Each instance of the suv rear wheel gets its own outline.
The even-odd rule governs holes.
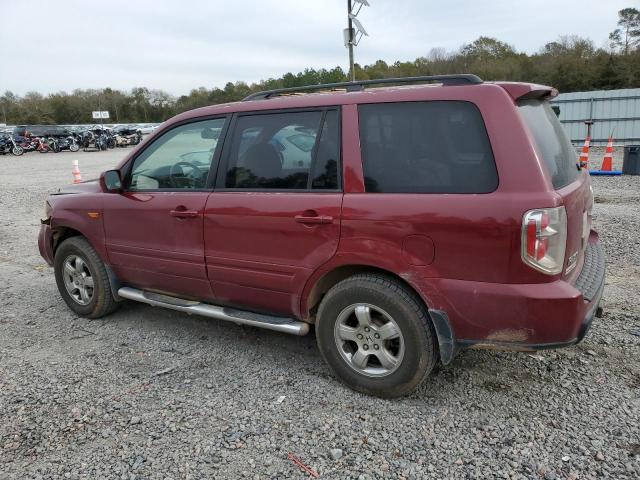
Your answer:
[[[318,313],[317,340],[321,353],[336,375],[348,386],[363,393],[391,398],[404,395],[412,391],[434,367],[437,361],[435,337],[427,312],[415,294],[400,283],[382,275],[374,274],[360,274],[341,281],[329,290],[322,301]]]
[[[64,240],[56,250],[54,261],[54,270],[57,285],[61,295],[71,310],[80,316],[91,318],[99,318],[112,312],[116,308],[117,304],[113,298],[106,268],[96,252],[86,239],[82,237],[76,236]]]

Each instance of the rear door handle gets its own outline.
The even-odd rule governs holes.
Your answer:
[[[304,224],[329,224],[333,223],[333,217],[329,216],[309,215],[296,215],[294,218],[296,222]]]
[[[184,209],[186,210],[174,209],[176,210],[172,210],[168,213],[173,217],[178,218],[195,218],[199,216],[199,211],[189,210]]]

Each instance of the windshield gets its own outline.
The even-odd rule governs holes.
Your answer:
[[[537,100],[527,100],[519,103],[519,110],[535,140],[538,153],[541,155],[549,171],[555,189],[559,189],[573,182],[579,175],[576,153],[557,117],[548,102]]]

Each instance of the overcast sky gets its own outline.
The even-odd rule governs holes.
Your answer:
[[[342,30],[346,25],[346,0],[152,0],[110,0],[101,2],[64,0],[30,0],[12,3],[0,28],[0,91],[10,90],[21,95],[32,90],[46,93],[77,88],[111,88],[128,89],[135,86],[163,89],[177,95],[188,93],[192,88],[222,86],[228,81],[245,81],[249,83],[303,69],[340,66],[347,70],[347,52],[343,45]],[[371,7],[362,8],[359,18],[369,34],[356,49],[356,62],[363,64],[377,61],[413,60],[437,47],[454,50],[482,35],[495,37],[512,45],[519,51],[532,52],[561,35],[576,34],[590,37],[597,46],[605,46],[609,32],[616,27],[617,11],[628,6],[640,6],[640,0],[421,0],[369,0]]]

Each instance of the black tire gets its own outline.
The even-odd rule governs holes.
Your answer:
[[[323,299],[318,310],[316,330],[317,342],[322,355],[333,371],[342,382],[354,390],[367,394],[387,398],[391,398],[403,396],[413,391],[433,369],[437,363],[437,350],[436,336],[425,308],[415,293],[390,277],[378,274],[358,274],[341,281],[330,289]],[[404,353],[397,367],[385,376],[372,377],[358,371],[344,358],[339,349],[334,332],[341,312],[346,311],[354,305],[363,303],[381,309],[389,315],[400,330],[404,347]],[[368,354],[375,353],[369,349]]]
[[[90,318],[100,318],[114,311],[117,307],[117,303],[113,297],[106,268],[97,253],[86,239],[80,236],[75,236],[64,240],[56,250],[54,261],[54,269],[57,286],[62,297],[71,310],[80,316]],[[80,257],[86,265],[93,280],[93,293],[90,301],[85,306],[77,302],[67,290],[63,273],[65,260],[72,256]]]

